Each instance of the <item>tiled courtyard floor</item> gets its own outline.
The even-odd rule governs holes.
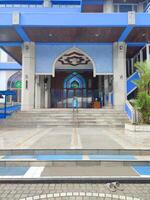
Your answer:
[[[59,127],[51,127],[40,128],[42,127],[32,128],[27,127],[21,128],[0,128],[0,149],[68,149],[112,149],[141,149],[150,148],[149,136],[148,133],[134,133],[125,131],[121,128],[114,128],[92,127],[76,128],[76,133],[72,127]],[[112,200],[118,199],[123,200],[150,200],[150,184],[122,184],[123,191],[110,192],[110,191],[105,184],[34,184],[21,184],[0,184],[0,200],[36,200],[40,199],[47,200]],[[43,173],[43,175],[47,174],[47,168]]]
[[[59,127],[55,126],[57,127],[47,128],[48,127],[42,128],[30,128],[26,127],[22,128],[6,128],[0,129],[0,149],[20,149],[24,148],[29,149],[27,148],[36,149],[71,149],[75,148],[92,149],[125,149],[123,148],[130,149],[135,148],[139,149],[146,148],[150,148],[149,135],[148,133],[136,133],[130,132],[120,128],[113,128],[93,127],[77,128],[76,133],[72,127]]]
[[[114,200],[118,199],[123,200],[140,200],[138,199],[149,200],[150,198],[150,184],[121,184],[123,191],[109,192],[111,191],[107,188],[106,184],[0,184],[0,200],[34,200],[38,199],[49,200]]]

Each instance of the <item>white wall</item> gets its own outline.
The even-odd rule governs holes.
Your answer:
[[[0,62],[7,62],[8,58],[8,56],[1,48],[0,50]]]
[[[11,76],[17,72],[18,71],[0,71],[0,90],[7,90],[7,84],[8,80]],[[3,103],[4,101],[4,99],[0,99],[0,103]]]

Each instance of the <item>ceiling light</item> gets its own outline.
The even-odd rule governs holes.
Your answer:
[[[50,32],[48,36],[51,37],[54,35],[51,33]]]
[[[95,33],[95,37],[99,37],[101,35],[97,33],[96,35]]]

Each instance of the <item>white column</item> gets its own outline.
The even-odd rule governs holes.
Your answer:
[[[108,106],[108,102],[109,90],[109,82],[108,75],[105,75],[104,78],[104,87],[105,101],[105,106]]]
[[[41,98],[40,102],[41,100],[41,108],[45,108],[45,87],[44,80],[44,76],[42,76],[44,75],[40,76],[40,85],[41,91],[40,96],[41,94],[40,100]]]
[[[38,109],[41,107],[41,97],[40,99],[41,95],[40,81],[40,75],[37,75],[35,81],[35,108]]]
[[[45,85],[45,108],[49,108],[50,106],[50,76],[47,76],[47,83]]]
[[[98,77],[98,86],[99,92],[103,92],[103,77],[104,76],[100,75]]]
[[[129,78],[130,74],[130,59],[128,59],[127,64],[127,68],[128,72],[127,70],[128,73],[127,74]]]
[[[134,72],[134,61],[132,57],[131,60],[131,76]]]
[[[34,104],[35,88],[35,44],[32,42],[25,42],[23,46],[22,53],[22,104],[21,109],[24,111],[29,111],[29,110],[34,108]]]
[[[123,111],[126,99],[126,44],[123,42],[117,42],[113,44],[113,70],[114,76],[113,85],[114,103],[114,107],[117,109],[122,109]]]
[[[145,59],[149,61],[150,59],[150,53],[149,48],[149,44],[147,44],[146,47],[146,53],[147,59]]]
[[[104,13],[110,13],[114,12],[113,4],[113,0],[106,0],[104,4]]]
[[[48,83],[48,92],[49,90],[48,95],[48,107],[51,108],[51,76],[49,76]]]
[[[52,6],[51,1],[52,0],[43,0],[43,7],[48,8]]]
[[[143,8],[143,3],[139,3],[138,6],[138,12],[143,12],[144,11]]]

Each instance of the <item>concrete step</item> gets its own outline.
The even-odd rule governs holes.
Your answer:
[[[91,124],[96,125],[94,124],[101,125],[114,125],[112,124],[117,125],[124,124],[124,121],[120,122],[122,121],[118,122],[116,121],[112,122],[100,121],[95,122],[97,121],[91,121],[87,122],[87,121],[78,122],[74,123],[73,121],[67,122],[59,122],[61,121],[53,122],[48,122],[44,121],[46,122],[38,122],[40,123],[34,122],[22,122],[6,123],[1,124],[4,125],[12,126],[23,125],[27,125],[25,126],[32,125],[76,125],[74,124],[79,125],[93,125]]]
[[[75,124],[80,127],[85,126],[91,126],[118,127],[124,127],[124,123],[128,122],[126,115],[123,111],[119,111],[111,109],[79,109],[78,113],[75,113],[74,117],[73,119],[73,114],[72,109],[43,109],[41,110],[34,110],[27,112],[22,112],[14,113],[12,117],[5,120],[0,120],[1,127],[23,127],[27,126],[32,127],[43,126],[74,126]]]
[[[41,110],[37,111],[39,110],[27,111],[29,112],[23,111],[20,113],[24,114],[28,113],[27,114],[33,113],[32,114],[40,113],[38,114],[42,113],[40,114],[45,113],[43,114],[47,113],[62,114],[72,114],[73,112],[72,110],[62,109],[58,110],[60,109],[55,110],[51,109],[53,110],[49,110],[45,109],[46,110]],[[85,113],[93,113],[91,114],[98,113],[116,113],[120,114],[118,113],[123,113],[123,112],[119,110],[107,109],[84,109],[80,110],[79,108],[78,113],[84,114]]]
[[[25,118],[29,117],[34,118],[38,117],[37,118],[41,117],[39,118],[45,117],[52,118],[56,117],[54,118],[70,118],[74,117],[79,118],[94,117],[94,118],[101,117],[112,117],[113,119],[114,115],[116,117],[126,117],[126,115],[122,114],[118,115],[120,114],[107,114],[91,115],[88,114],[84,115],[79,115],[81,114],[77,115],[38,115],[40,114],[34,115],[21,115],[13,114],[12,117],[14,116],[16,118],[24,117]]]
[[[2,128],[17,128],[15,127],[20,128],[26,128],[28,125],[28,128],[33,128],[39,127],[43,128],[42,127],[44,128],[47,127],[47,128],[59,126],[62,127],[74,127],[74,124],[63,124],[65,123],[61,124],[60,123],[54,124],[35,124],[31,123],[33,124],[16,124],[18,125],[13,124],[3,125],[5,124],[1,125],[0,126]],[[124,123],[122,124],[90,124],[84,123],[86,124],[81,123],[83,124],[78,124],[77,128],[78,127],[96,127],[111,128],[123,128],[125,127]]]
[[[69,117],[74,115],[72,114],[63,114],[63,112],[60,116],[60,114],[39,114],[41,113],[33,114],[23,114],[19,113],[14,115],[17,117],[21,117],[20,116],[26,117],[31,116],[32,118],[32,116],[34,117],[39,116],[43,117],[41,116],[46,117]],[[126,114],[122,113],[118,114],[114,113],[103,113],[91,114],[85,113],[87,114],[75,114],[74,116],[82,117],[86,117],[87,115],[90,116],[96,116],[94,117],[99,116],[126,116]]]

